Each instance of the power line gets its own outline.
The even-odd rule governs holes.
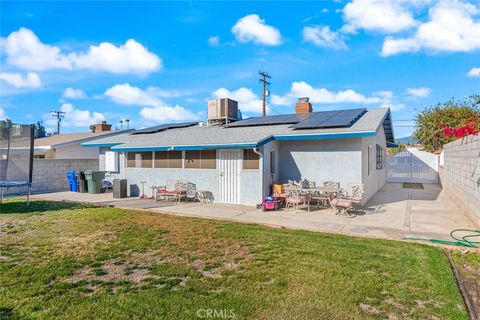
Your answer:
[[[65,116],[65,112],[58,110],[53,109],[52,111],[51,109],[51,116],[55,118],[56,118],[57,126],[57,130],[56,134],[60,134],[60,125],[61,121]]]
[[[271,83],[267,81],[267,77],[269,79],[271,79],[271,76],[267,73],[263,71],[259,71],[259,75],[262,77],[258,80],[262,83],[262,99],[263,103],[262,104],[262,108],[263,116],[266,116],[266,103],[267,89],[268,87]]]

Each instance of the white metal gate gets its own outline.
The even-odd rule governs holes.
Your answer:
[[[239,150],[218,150],[219,154],[218,172],[219,174],[219,189],[220,201],[221,203],[238,204],[240,203],[240,182],[241,160],[241,154]]]
[[[438,183],[438,174],[437,155],[415,149],[413,149],[387,156],[387,182],[401,182],[424,183]]]

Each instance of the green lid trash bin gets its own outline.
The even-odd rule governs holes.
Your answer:
[[[105,172],[101,171],[86,170],[84,174],[85,174],[85,178],[87,181],[88,193],[94,194],[99,193],[102,187],[102,181],[105,177]]]

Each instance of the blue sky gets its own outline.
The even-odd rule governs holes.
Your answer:
[[[316,111],[360,107],[391,107],[394,121],[414,119],[415,111],[452,97],[461,98],[480,92],[480,2],[453,0],[405,0],[400,2],[377,0],[354,0],[350,1],[264,2],[189,2],[185,1],[169,2],[69,2],[1,2],[0,117],[23,123],[43,120],[51,131],[55,126],[48,112],[53,108],[67,112],[62,132],[86,131],[91,122],[106,120],[116,126],[121,119],[129,119],[132,127],[140,128],[157,123],[205,119],[207,100],[213,97],[230,97],[236,99],[245,116],[259,115],[261,108],[261,91],[257,71],[264,70],[272,74],[272,81],[269,114],[293,113],[296,97],[310,96]],[[402,137],[411,134],[410,121],[397,121],[395,125],[396,137]]]

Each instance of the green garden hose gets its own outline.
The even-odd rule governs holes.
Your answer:
[[[464,229],[455,229],[450,232],[450,237],[456,241],[451,241],[436,239],[421,238],[411,237],[406,237],[403,239],[409,240],[413,240],[428,241],[432,243],[456,246],[460,246],[474,248],[478,248],[480,244],[480,230]],[[464,236],[458,236],[453,233],[458,232],[465,232]],[[476,238],[478,238],[478,241],[472,241]]]

